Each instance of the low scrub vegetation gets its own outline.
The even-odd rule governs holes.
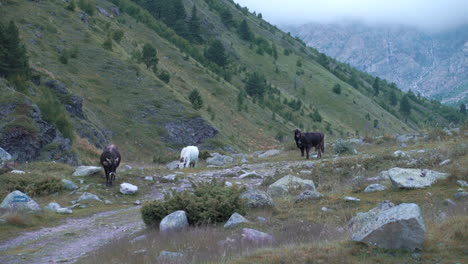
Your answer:
[[[12,173],[8,173],[0,176],[0,192],[3,196],[11,192],[17,190],[21,191],[31,196],[47,195],[62,191],[63,187],[61,180],[55,177],[49,176],[44,176],[33,174],[25,174],[20,176]]]
[[[162,201],[154,201],[145,204],[141,210],[143,221],[148,225],[157,225],[167,215],[178,210],[184,210],[187,214],[189,224],[194,225],[222,222],[226,221],[234,212],[245,213],[244,202],[240,197],[242,189],[233,187],[231,188],[224,188],[224,182],[213,181],[209,183],[205,183],[195,186],[193,193],[186,191],[173,194],[173,196]]]

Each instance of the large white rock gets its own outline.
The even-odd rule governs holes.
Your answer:
[[[260,190],[254,189],[250,189],[241,194],[240,198],[248,200],[246,202],[246,206],[250,208],[262,208],[271,207],[275,206],[275,205],[271,197],[266,193]]]
[[[352,240],[376,246],[381,248],[392,249],[400,249],[409,250],[422,249],[426,231],[420,207],[416,204],[412,203],[405,203],[395,206],[390,203],[383,203],[366,213],[360,213],[352,219],[353,229]]]
[[[412,169],[407,169],[395,167],[387,171],[387,173],[392,183],[395,188],[409,189],[413,189],[429,187],[433,184],[438,180],[447,178],[450,175],[446,173],[442,173],[430,170]]]
[[[174,212],[164,217],[160,223],[159,227],[161,232],[172,231],[177,231],[185,228],[189,226],[188,221],[185,211],[181,210]]]
[[[129,183],[122,183],[120,186],[120,192],[123,194],[134,194],[138,191],[138,187]]]
[[[260,158],[265,158],[277,155],[281,152],[280,151],[276,149],[273,149],[269,150],[257,156]]]
[[[4,161],[7,161],[12,159],[12,158],[11,154],[10,154],[2,148],[0,146],[0,163]]]
[[[73,176],[88,176],[99,172],[103,169],[101,167],[91,166],[78,166],[73,174]]]
[[[41,211],[41,207],[32,199],[26,194],[22,193],[21,191],[15,190],[6,196],[2,203],[0,204],[0,208],[4,208],[15,209],[24,210]]]
[[[82,201],[95,200],[102,202],[103,202],[97,195],[90,193],[86,192],[82,194],[77,201],[78,202]]]
[[[380,191],[382,191],[386,189],[386,187],[380,184],[370,184],[372,185],[367,186],[364,191],[366,193]]]
[[[250,242],[257,243],[269,243],[273,242],[273,236],[269,234],[253,229],[247,228],[243,228],[242,231],[242,239],[243,239]]]
[[[306,190],[304,189],[316,191],[316,189],[313,181],[311,180],[305,180],[295,176],[291,175],[287,175],[280,179],[275,182],[268,187],[267,192],[270,196],[275,197],[288,195],[290,189],[299,189]]]

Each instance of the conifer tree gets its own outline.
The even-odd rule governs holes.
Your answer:
[[[239,26],[238,31],[238,33],[241,39],[248,41],[250,41],[253,39],[253,35],[248,25],[246,20],[244,19]]]
[[[372,86],[374,90],[374,95],[378,96],[380,91],[380,81],[379,77],[376,77],[374,81],[373,86]]]
[[[143,47],[142,55],[141,59],[144,64],[148,67],[146,68],[153,68],[153,71],[156,67],[158,62],[157,53],[156,49],[150,44],[146,43]]]
[[[400,103],[400,109],[399,109],[401,113],[405,116],[405,119],[406,121],[411,112],[411,105],[408,98],[408,95],[404,95],[401,100]]]
[[[398,100],[396,94],[394,90],[391,90],[390,94],[389,95],[389,99],[390,105],[394,106],[396,105]]]
[[[189,40],[195,43],[201,43],[204,41],[203,40],[200,34],[200,21],[197,14],[197,10],[195,4],[192,9],[191,17],[188,23],[188,26]]]
[[[192,106],[195,110],[197,110],[201,109],[203,105],[203,101],[201,96],[198,90],[197,89],[193,89],[189,95],[189,101],[191,102]]]
[[[227,64],[227,58],[225,54],[225,50],[223,45],[221,41],[219,40],[214,40],[206,51],[205,53],[205,57],[209,60],[215,63],[219,66],[224,68]]]
[[[25,46],[20,41],[18,29],[13,21],[9,21],[8,27],[4,27],[0,22],[0,76],[8,77],[15,76],[29,76],[30,70],[29,65],[28,58]]]
[[[263,75],[257,72],[253,72],[255,73],[250,74],[247,80],[245,88],[247,94],[253,97],[263,98],[264,94],[266,90],[266,81]]]

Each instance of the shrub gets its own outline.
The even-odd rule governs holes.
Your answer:
[[[224,187],[224,182],[218,182],[214,180],[209,183],[204,183],[194,186],[194,192],[187,191],[173,194],[173,196],[162,201],[154,201],[147,203],[143,206],[141,211],[143,220],[146,225],[157,225],[167,215],[178,210],[183,210],[186,212],[188,219],[190,225],[211,224],[209,223],[225,222],[235,211],[241,214],[245,213],[245,201],[239,197],[244,190],[233,186],[229,188]]]
[[[93,15],[96,8],[96,1],[94,0],[80,0],[78,3],[78,5],[80,8],[81,9],[91,16]]]
[[[3,175],[0,179],[0,190],[2,194],[6,194],[15,190],[21,191],[31,196],[46,195],[55,193],[63,190],[63,186],[61,180],[57,178],[49,176],[45,177],[41,177],[40,175],[26,174],[19,177],[15,174],[10,173]]]
[[[169,72],[165,71],[161,71],[159,75],[158,76],[159,79],[166,83],[169,83],[170,81],[170,76]]]
[[[209,158],[210,156],[211,158],[211,156],[210,152],[206,150],[202,150],[199,155],[199,158],[203,160],[205,160]]]
[[[65,51],[63,51],[60,56],[59,59],[59,61],[63,64],[67,64],[68,62],[68,53]]]
[[[309,115],[315,123],[316,122],[321,122],[322,120],[322,118],[319,112],[317,111],[319,110],[315,110],[314,113],[312,113]]]
[[[112,38],[118,43],[120,43],[121,39],[123,38],[124,34],[123,30],[117,29],[119,30],[115,30],[112,35]]]
[[[201,109],[203,105],[203,100],[198,90],[197,89],[193,89],[189,95],[189,99],[194,109],[197,110]]]
[[[74,11],[76,7],[74,0],[69,1],[71,2],[66,6],[66,9],[70,11]]]
[[[338,142],[337,142],[333,145],[333,149],[335,153],[340,154],[351,153],[353,152],[353,148],[351,143],[342,140],[338,140]]]
[[[102,47],[105,49],[112,51],[112,40],[111,38],[107,38],[103,44]]]
[[[335,84],[332,90],[333,90],[333,92],[337,94],[341,94],[341,88],[340,84]]]

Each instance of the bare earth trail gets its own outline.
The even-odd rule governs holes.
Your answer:
[[[100,212],[84,218],[69,218],[64,223],[54,227],[50,227],[24,233],[14,238],[0,242],[0,264],[19,264],[66,263],[74,263],[82,257],[112,241],[131,235],[146,228],[141,218],[140,206],[136,206],[131,208]],[[256,172],[266,176],[274,174],[276,170],[288,171],[290,167],[300,166],[304,161],[282,161],[278,162],[269,162],[252,164],[216,170],[207,170],[185,175],[202,180],[209,180],[229,171],[238,170]],[[243,179],[236,176],[229,179],[246,186],[255,186],[261,183],[262,179]],[[164,197],[158,188],[154,188],[146,197],[150,199],[160,199]]]

